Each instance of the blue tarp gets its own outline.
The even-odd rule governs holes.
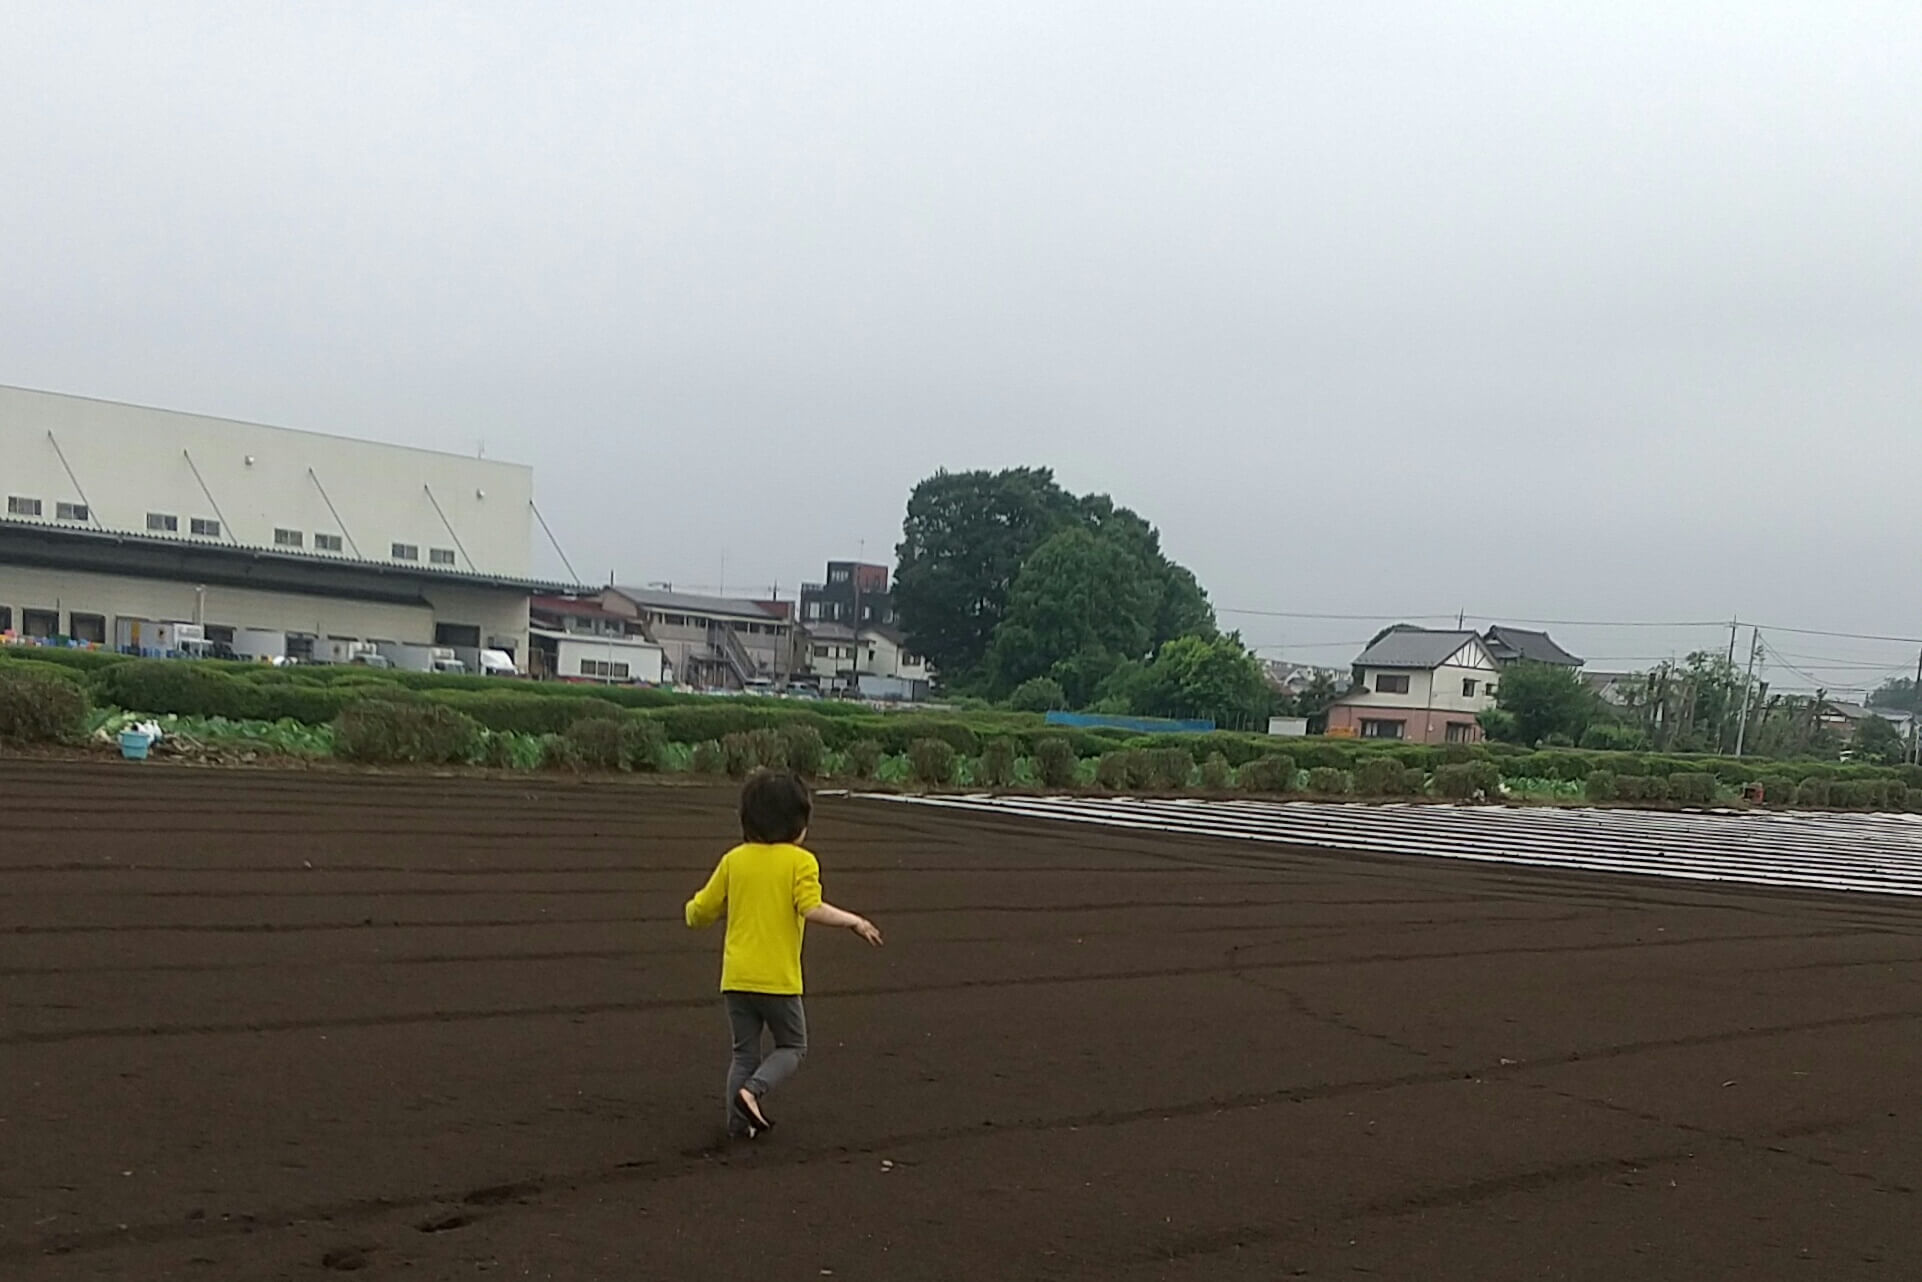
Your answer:
[[[1145,734],[1166,733],[1206,733],[1216,729],[1214,721],[1205,719],[1186,720],[1117,716],[1050,711],[1045,716],[1046,724],[1085,729],[1100,728],[1116,728]]]

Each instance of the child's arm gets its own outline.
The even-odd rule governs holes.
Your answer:
[[[804,913],[806,920],[826,926],[851,929],[865,941],[876,947],[882,946],[883,938],[880,931],[866,918],[822,901]]]
[[[725,910],[727,882],[726,871],[727,857],[723,856],[708,881],[696,895],[687,902],[684,912],[686,923],[691,928],[704,928],[719,919]]]

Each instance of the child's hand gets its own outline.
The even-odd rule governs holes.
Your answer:
[[[881,933],[873,923],[865,918],[859,918],[852,924],[851,929],[860,937],[871,945],[877,947],[882,946],[884,941]]]

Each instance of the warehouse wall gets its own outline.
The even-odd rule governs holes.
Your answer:
[[[95,518],[108,529],[204,543],[230,543],[329,557],[359,559],[525,579],[531,572],[532,469],[519,465],[17,388],[0,387],[0,505],[19,498],[40,504],[38,517],[0,509],[0,518],[87,529]],[[80,504],[84,497],[90,515],[60,519],[60,504]],[[219,534],[193,534],[194,520],[220,521]],[[340,536],[338,553],[319,548],[316,535]],[[176,530],[151,529],[149,514],[174,520]],[[416,560],[395,556],[396,543],[415,551]],[[301,536],[297,546],[276,538],[279,530]]]
[[[0,606],[9,608],[11,629],[22,631],[26,610],[58,611],[58,632],[70,635],[74,612],[104,616],[106,640],[112,643],[118,618],[205,623],[217,626],[422,644],[434,644],[437,622],[478,627],[483,644],[509,649],[524,667],[527,647],[527,597],[516,593],[449,585],[430,587],[422,604],[398,604],[233,587],[71,571],[0,565]]]

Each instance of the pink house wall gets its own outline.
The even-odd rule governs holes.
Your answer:
[[[1404,708],[1375,703],[1355,705],[1337,703],[1328,710],[1328,730],[1330,734],[1360,737],[1362,720],[1401,720],[1405,722],[1404,742],[1439,744],[1447,742],[1448,727],[1452,722],[1470,726],[1468,742],[1480,742],[1484,735],[1474,717],[1459,711],[1430,710],[1418,707]]]

